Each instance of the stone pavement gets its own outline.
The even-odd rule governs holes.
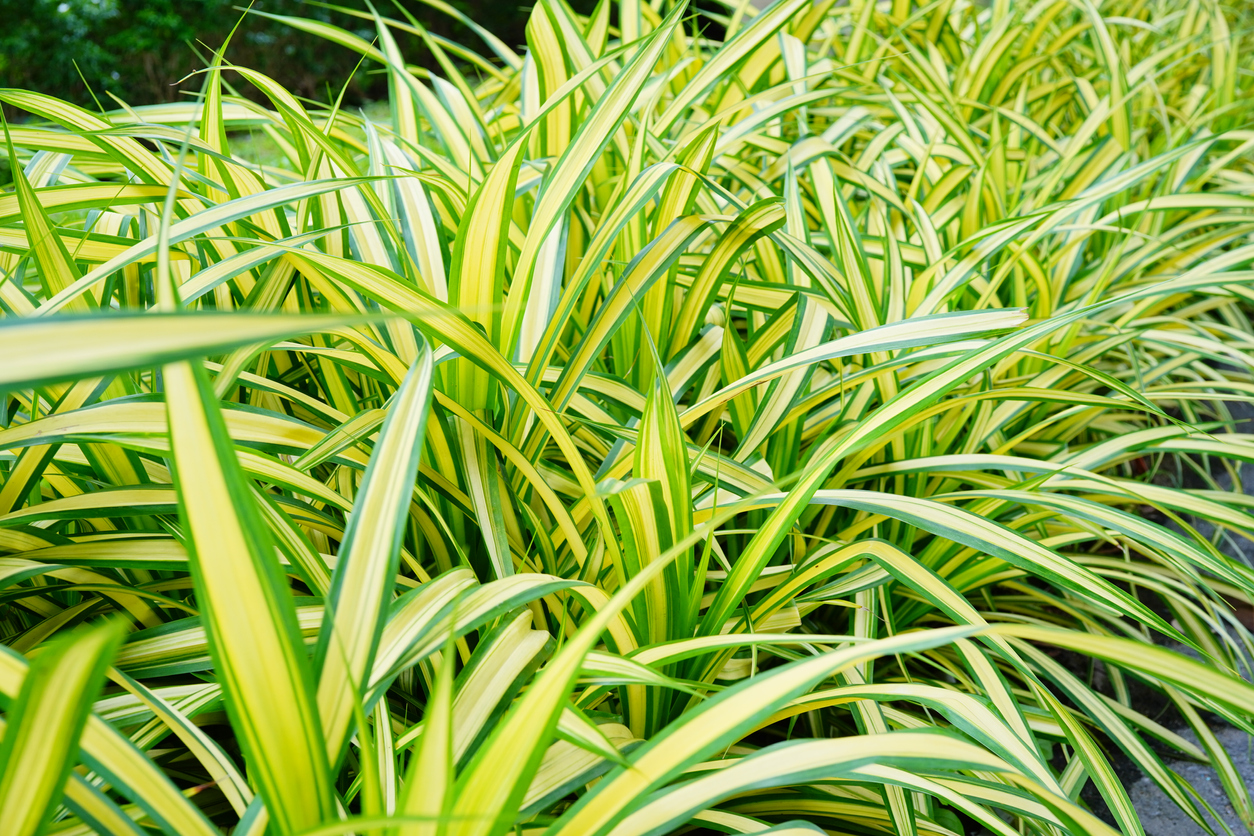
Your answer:
[[[1188,817],[1147,777],[1141,777],[1128,788],[1129,798],[1139,815],[1147,836],[1203,836],[1206,832]],[[1215,811],[1222,823],[1238,836],[1246,832],[1213,770],[1206,766],[1187,761],[1167,761],[1166,765],[1189,783],[1203,800]],[[1216,735],[1231,757],[1250,791],[1254,792],[1254,757],[1251,753],[1251,738],[1232,726],[1215,729]],[[1223,828],[1210,821],[1216,833],[1223,834]],[[1189,740],[1197,741],[1191,734],[1184,734]]]

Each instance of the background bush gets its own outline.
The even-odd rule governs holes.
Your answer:
[[[221,45],[243,14],[241,0],[0,0],[0,87],[37,90],[84,106],[93,106],[93,92],[109,110],[114,107],[106,92],[133,105],[177,101],[186,89],[199,89],[199,84],[180,86],[177,81],[206,64],[202,58]],[[249,15],[241,24],[227,59],[270,75],[296,95],[326,100],[328,87],[336,93],[357,67],[358,55],[330,47],[322,40],[260,15]],[[522,44],[528,12],[527,3],[452,0],[451,4],[512,45]],[[339,25],[369,40],[375,36],[372,23],[301,0],[259,0],[251,5],[255,11],[308,18]],[[433,33],[464,40],[470,34],[455,21],[415,0],[405,0],[403,7]],[[387,78],[368,67],[354,77],[345,94],[349,104],[386,97]],[[399,33],[398,40],[408,59],[422,64],[430,59],[418,39]],[[591,10],[590,0],[576,0],[571,6],[582,13]],[[344,0],[343,7],[366,9],[365,0]]]

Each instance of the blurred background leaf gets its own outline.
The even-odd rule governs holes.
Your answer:
[[[266,73],[295,95],[326,101],[348,81],[344,102],[351,107],[387,97],[387,77],[375,67],[353,74],[358,57],[347,50],[328,49],[324,40],[258,14],[243,16],[248,0],[0,0],[0,87],[35,90],[91,108],[94,94],[108,111],[117,107],[110,95],[134,105],[178,101],[200,89],[199,79],[179,80],[208,64],[206,58],[225,41],[233,27],[244,18],[227,52],[227,61]],[[523,44],[531,4],[517,1],[450,0],[452,5],[512,46]],[[340,26],[370,41],[376,36],[373,22],[302,0],[256,0],[251,9],[269,14],[295,15]],[[401,0],[399,5],[432,33],[458,41],[473,42],[473,36],[464,25],[416,0]],[[422,66],[436,66],[419,38],[397,31],[396,38],[406,59]],[[593,9],[594,0],[574,0],[570,7],[585,15]],[[344,0],[339,6],[365,11],[369,8],[365,0]],[[382,14],[401,16],[391,2],[375,4]],[[6,109],[6,116],[13,119],[18,112]]]

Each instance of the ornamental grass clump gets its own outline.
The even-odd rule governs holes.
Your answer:
[[[0,694],[0,813],[6,834],[636,836],[693,831],[796,834],[1143,833],[1111,758],[1128,760],[1204,828],[1202,807],[1167,765],[1172,757],[1209,763],[1242,822],[1254,824],[1250,795],[1214,731],[1221,722],[1254,731],[1254,690],[1244,679],[1254,572],[1238,556],[1254,525],[1239,476],[1254,443],[1234,422],[1253,399],[1254,214],[1248,20],[1210,0],[1009,3],[795,0],[695,12],[683,3],[604,0],[585,18],[559,0],[538,1],[519,51],[439,0],[426,0],[479,35],[482,45],[453,44],[387,7],[360,17],[375,38],[287,17],[390,79],[386,119],[299,98],[218,51],[186,103],[93,113],[33,91],[0,90],[0,103],[26,116],[3,129],[13,183],[0,196]],[[394,44],[400,31],[423,39],[438,72],[409,64]]]

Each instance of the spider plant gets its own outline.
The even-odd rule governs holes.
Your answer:
[[[819,2],[734,3],[697,14],[683,3],[603,0],[589,16],[539,0],[519,51],[440,0],[428,0],[483,40],[476,48],[431,35],[401,7],[358,14],[376,38],[287,17],[390,79],[387,121],[295,97],[264,75],[211,56],[192,102],[93,113],[30,90],[0,90],[0,102],[29,116],[4,130],[13,187],[0,195],[0,695],[0,806],[11,834],[330,834],[632,836],[691,831],[806,834],[1143,833],[1110,758],[1121,752],[1204,829],[1203,804],[1163,761],[1166,755],[1209,763],[1248,828],[1254,804],[1211,728],[1220,720],[1254,732],[1254,689],[1243,680],[1254,572],[1232,554],[1254,525],[1237,471],[1254,457],[1254,436],[1233,432],[1231,407],[1252,402],[1254,207],[1245,20],[1210,0]],[[420,37],[440,71],[407,63],[393,33]],[[241,134],[263,135],[275,154],[263,164],[231,151]]]

